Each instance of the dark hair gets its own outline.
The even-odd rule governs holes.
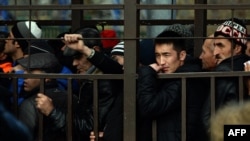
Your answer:
[[[63,32],[59,34],[55,37],[59,39],[57,40],[47,40],[47,43],[55,50],[55,54],[56,53],[60,52],[61,49],[64,45],[63,40],[62,42],[61,37],[64,37],[65,34],[69,34],[71,32]]]
[[[100,33],[98,30],[98,29],[90,27],[82,27],[84,28],[80,28],[74,32],[72,33],[80,34],[82,35],[84,44],[88,47],[91,48],[95,47],[93,46],[98,46],[100,51],[102,51],[103,50],[102,45]],[[82,55],[82,53],[81,53],[69,48],[70,47],[66,47],[63,53],[63,55],[67,56],[71,56],[78,57]]]
[[[81,34],[83,37],[84,44],[90,48],[94,48],[92,47],[97,46],[101,48],[102,50],[102,45],[100,33],[97,29],[88,27],[84,28],[82,28],[76,31],[75,33]],[[92,39],[87,39],[89,38],[94,38]]]
[[[0,39],[0,52],[3,52],[5,47],[5,42],[6,44],[5,39]],[[7,38],[9,34],[7,32],[1,31],[0,32],[0,38]]]
[[[165,30],[162,32],[156,37],[154,41],[154,45],[159,44],[173,44],[173,49],[177,51],[177,53],[180,53],[181,51],[186,50],[185,39],[181,38],[182,36],[177,33],[173,31],[169,31]]]

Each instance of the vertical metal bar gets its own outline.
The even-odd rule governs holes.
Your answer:
[[[38,132],[38,141],[43,141],[43,114],[41,113],[39,113],[38,118],[39,123]],[[44,83],[44,78],[40,78],[40,92],[43,93],[44,93],[44,87],[45,81]]]
[[[195,9],[194,28],[195,26],[194,31],[194,37],[205,37],[206,35],[206,22],[205,22],[207,18],[207,14],[206,10],[200,9]],[[194,56],[198,57],[200,53],[202,48],[201,47],[203,43],[203,40],[201,39],[194,39]],[[207,0],[195,0],[195,4],[207,4]]]
[[[210,117],[211,115],[211,117],[215,115],[215,77],[211,76],[213,77],[210,77],[210,85],[211,89],[210,94],[210,100],[211,106],[210,104],[211,108],[210,106],[211,113]],[[210,131],[210,139],[212,139],[212,141],[213,141],[213,138]]]
[[[242,76],[239,76],[238,80],[239,82],[239,102],[242,103],[243,103],[244,97],[244,87],[243,89],[244,84],[243,81],[244,83],[243,78]]]
[[[99,122],[98,117],[99,119],[98,114],[98,110],[99,112],[98,107],[98,80],[96,79],[94,79],[93,84],[93,90],[94,88],[93,93],[94,91],[93,98],[93,103],[94,107],[93,111],[94,119],[94,135],[96,136],[95,141],[98,141],[99,139],[98,122],[99,124],[98,120]]]
[[[17,84],[18,86],[17,82],[18,78],[14,77],[12,79],[13,93],[13,107],[14,113],[17,117],[18,115],[18,88]]]
[[[67,91],[68,92],[67,95],[67,121],[66,119],[67,123],[67,141],[72,141],[72,123],[73,125],[72,121],[73,123],[72,116],[72,95],[73,97],[72,88],[72,79],[70,78],[68,78]]]
[[[137,58],[136,57],[136,53],[137,41],[135,40],[125,40],[124,47],[125,45],[125,52],[124,59],[125,57],[124,68],[124,117],[123,121],[124,119],[123,128],[124,126],[123,135],[123,140],[126,141],[136,141],[136,66],[136,62]],[[139,2],[139,0],[124,0],[124,37],[127,38],[131,38],[135,39],[137,37],[139,29],[138,22],[139,18],[138,14],[137,5]]]
[[[152,123],[152,137],[153,141],[157,141],[157,124],[156,120],[153,120]]]
[[[214,116],[215,112],[215,77],[211,77],[210,80],[210,84],[211,90],[210,95],[211,107],[210,111],[211,109],[211,116]]]
[[[31,23],[31,22],[29,22],[29,32],[28,37],[31,38],[32,31],[31,33],[32,30]],[[30,56],[30,48],[31,40],[29,40],[31,39],[27,40],[28,44],[28,53]],[[29,21],[33,20],[32,19],[32,11],[33,10],[29,9]],[[29,5],[31,8],[32,4],[32,0],[29,1]],[[29,57],[28,66],[31,66],[30,65],[30,58]],[[28,70],[29,72],[29,68],[31,67],[28,67]]]
[[[182,78],[181,81],[182,79],[182,88],[181,86],[182,90],[181,105],[181,119],[182,117],[181,124],[182,129],[181,127],[181,135],[182,133],[181,138],[182,141],[186,141],[186,102],[187,104],[186,99],[187,99],[186,92],[186,78]]]
[[[234,60],[232,56],[234,56],[234,47],[235,49],[234,44],[232,39],[230,39],[231,41],[231,69],[233,72],[234,68]],[[231,19],[233,23],[234,21],[233,22],[234,15],[234,11],[232,8],[232,12]],[[229,34],[233,35],[233,31],[234,29],[232,25],[231,28],[231,33]]]
[[[82,10],[72,10],[71,18],[72,24],[71,23],[72,31],[73,31],[82,26],[83,24],[83,15],[84,11]],[[84,4],[84,1],[82,0],[72,0],[71,3],[74,4]]]

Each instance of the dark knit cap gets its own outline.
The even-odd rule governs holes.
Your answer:
[[[245,24],[244,24],[242,20],[235,18],[227,20],[219,26],[218,27],[215,32],[214,35],[216,37],[220,35],[221,35],[225,37],[233,37],[237,39],[234,39],[235,43],[241,45],[242,47],[246,47],[248,33],[247,35],[247,29]]]
[[[115,45],[111,51],[111,55],[119,55],[124,56],[124,42],[122,42],[124,41],[120,42],[116,45]]]
[[[188,25],[176,24],[172,24],[174,25],[170,25],[165,29],[168,31],[172,31],[178,34],[182,37],[193,37],[193,34],[191,30],[192,25]],[[186,52],[191,55],[193,55],[194,47],[194,39],[190,39],[192,38],[188,39],[185,39]]]
[[[165,29],[168,31],[173,31],[180,35],[182,37],[192,37],[193,36],[191,31],[187,29],[188,28],[184,25],[178,24],[172,24],[174,25],[170,25]]]
[[[52,47],[47,43],[47,41],[40,39],[42,40],[35,40],[31,41],[30,46],[24,50],[24,53],[25,55],[29,53],[31,54],[42,53],[54,53],[54,51]]]
[[[61,69],[61,66],[58,60],[54,54],[48,53],[35,53],[37,54],[28,55],[30,56],[17,60],[17,61],[20,65],[26,69],[31,69],[29,70],[35,69],[39,69],[45,71],[47,73],[59,73]]]
[[[42,34],[42,31],[40,26],[34,21],[20,21],[22,22],[18,22],[12,27],[11,31],[14,37],[17,38],[41,38]],[[28,44],[27,40],[16,40],[24,51],[25,48],[27,48]]]

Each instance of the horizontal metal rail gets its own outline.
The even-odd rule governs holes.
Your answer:
[[[58,78],[75,79],[123,79],[124,74],[103,74],[95,75],[87,74],[89,75],[85,74],[55,74],[49,73],[51,74],[13,74],[9,73],[9,74],[0,73],[0,78],[50,78],[54,79]]]
[[[126,40],[134,40],[149,39],[156,39],[153,37],[144,37],[128,38],[121,38],[115,37],[117,38],[106,38],[101,40],[119,39],[120,39],[125,41],[125,45],[126,44]],[[164,39],[215,39],[215,37],[175,37],[177,38],[173,37],[167,37],[169,38],[165,37],[167,38],[161,38]],[[250,39],[250,37],[216,37],[216,39]],[[34,39],[35,38],[15,38],[16,41],[17,40],[41,40],[41,39],[41,38]],[[42,38],[43,39],[46,40],[62,40],[64,39],[56,38]],[[99,38],[87,38],[86,40],[101,39]],[[14,40],[14,39],[2,38],[0,38],[0,40],[6,40],[6,39],[10,40]]]
[[[82,4],[73,4],[71,5],[16,5],[0,6],[0,9],[5,10],[101,10],[120,9],[124,9],[124,5],[122,4],[97,4],[99,5],[93,4],[84,5]],[[139,10],[152,10],[167,9],[186,10],[194,10],[198,9],[211,10],[249,10],[250,6],[250,4],[232,4],[228,5],[222,4],[190,4],[182,5],[174,4],[176,5],[168,4],[156,4],[152,5],[146,4],[137,4],[136,7]]]
[[[170,25],[178,23],[184,24],[194,24],[194,19],[158,19],[155,19],[151,20],[138,20],[138,24],[142,26],[147,26],[164,25]],[[87,25],[104,25],[104,26],[111,25],[124,26],[124,20],[110,20],[106,19],[98,20],[92,19],[94,20],[84,20],[84,23]],[[71,26],[72,21],[70,20],[36,20],[40,25],[45,26]],[[212,20],[207,19],[205,23],[207,25],[214,25],[219,24],[225,21],[224,19],[218,20]],[[15,21],[8,21],[1,20],[0,23],[2,25],[13,25],[17,22]],[[246,25],[250,25],[250,20],[248,19],[245,20]]]
[[[182,136],[182,140],[186,140],[187,133],[186,132],[186,104],[187,97],[186,96],[186,79],[189,78],[210,78],[211,92],[210,91],[211,107],[211,115],[212,117],[215,113],[215,78],[222,77],[235,77],[239,78],[239,95],[241,103],[243,100],[243,77],[250,77],[250,72],[238,71],[234,71],[236,72],[200,72],[180,73],[164,74],[160,74],[157,76],[161,79],[176,78],[181,78],[182,82],[182,111],[181,109],[182,117]],[[72,79],[90,79],[94,80],[94,115],[95,123],[99,122],[98,121],[98,103],[97,101],[98,97],[97,92],[98,94],[97,87],[97,80],[102,79],[124,79],[124,75],[122,74],[107,74],[95,75],[87,74],[89,75],[73,74],[68,75],[62,74],[6,74],[0,73],[0,78],[13,78],[14,81],[15,79],[14,87],[17,83],[17,78],[38,78],[42,79],[49,78],[63,78],[68,79],[68,90],[69,96],[68,94],[68,99],[67,130],[67,140],[70,141],[72,140],[72,110],[71,112],[72,106]],[[43,119],[41,115],[39,117],[39,139],[43,140],[42,139]],[[156,128],[156,124],[157,123],[153,122],[153,126],[152,133],[154,140],[156,139],[156,135],[157,133]],[[94,130],[95,134],[98,134],[98,124],[95,124]],[[42,83],[40,87],[42,90],[44,87],[44,83]],[[137,78],[137,74],[135,74],[134,78]],[[17,104],[15,107],[17,108]]]
[[[89,74],[10,74],[12,73],[8,74],[0,73],[0,78],[52,78],[56,79],[57,78],[76,79],[124,79],[124,74],[103,74],[99,75]],[[250,77],[250,72],[238,71],[234,71],[230,72],[197,72],[181,73],[163,74],[159,74],[158,77],[161,78],[195,78],[214,77]],[[137,74],[135,74],[135,78],[137,78]]]

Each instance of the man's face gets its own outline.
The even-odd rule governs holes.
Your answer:
[[[183,51],[179,54],[177,54],[177,51],[173,49],[173,44],[157,44],[156,43],[155,48],[156,61],[158,65],[162,66],[162,73],[172,73],[176,71],[182,64],[186,56],[185,52],[183,55]]]
[[[215,37],[214,42],[214,55],[217,61],[217,63],[216,61],[217,65],[221,63],[224,60],[231,57],[236,54],[235,50],[234,48],[232,53],[231,48],[232,42],[231,44],[230,40],[226,39],[221,39],[224,37],[220,35],[216,37],[221,37],[217,39]]]
[[[199,57],[202,61],[202,68],[206,70],[211,70],[216,67],[216,60],[214,55],[213,54],[213,47],[214,49],[213,39],[206,39],[203,44],[202,49],[202,51]]]
[[[247,45],[246,52],[245,50],[246,55],[250,56],[250,41],[247,41]]]
[[[85,74],[87,71],[92,65],[89,61],[88,61],[86,56],[82,54],[83,55],[78,55],[78,56],[74,58],[73,62],[73,66],[75,66],[77,70],[77,73],[81,74]]]
[[[40,79],[27,78],[25,79],[24,80],[24,90],[28,92],[34,90],[35,88],[39,88],[40,84]],[[34,70],[29,73],[34,74],[40,74],[45,73],[40,70]],[[27,71],[23,72],[27,74],[28,72]]]
[[[15,52],[16,50],[17,43],[14,41],[13,42],[14,37],[12,33],[13,32],[10,32],[8,38],[4,41],[6,41],[5,46],[5,48],[3,52],[7,54],[11,54]]]

